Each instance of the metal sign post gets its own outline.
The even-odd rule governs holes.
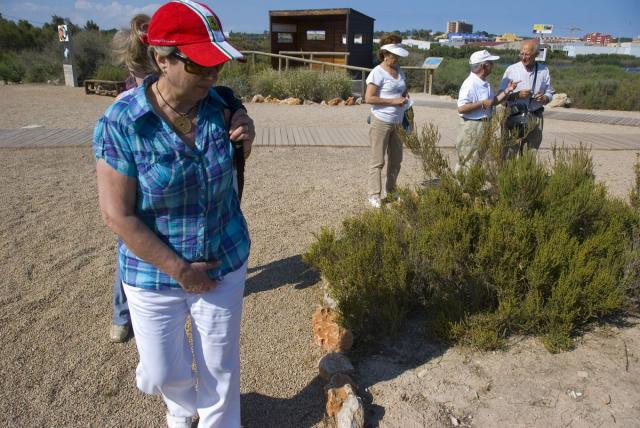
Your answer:
[[[61,44],[63,59],[63,69],[66,86],[75,87],[77,86],[77,78],[74,72],[72,51],[68,29],[68,25],[58,25],[58,37]]]
[[[553,25],[547,24],[533,24],[533,33],[539,35],[540,43],[540,50],[538,56],[536,57],[536,61],[543,62],[546,60],[547,48],[542,46],[544,43],[544,34],[552,34],[553,30]]]
[[[422,66],[425,70],[424,88],[423,92],[427,93],[427,84],[428,86],[428,94],[432,95],[432,90],[433,78],[435,70],[439,67],[443,60],[443,57],[429,57],[425,59],[425,60]]]

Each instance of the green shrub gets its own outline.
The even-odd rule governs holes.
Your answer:
[[[260,94],[264,96],[272,96],[278,98],[284,98],[284,92],[281,84],[280,77],[277,71],[270,69],[268,69],[251,76],[251,87],[256,94]]]
[[[344,99],[351,95],[351,81],[345,73],[337,72],[327,72],[321,73],[317,71],[302,69],[294,69],[280,72],[270,69],[262,69],[257,73],[251,76],[249,80],[254,93],[266,96],[272,96],[281,99],[291,97],[315,101],[328,100],[339,97]]]
[[[20,60],[16,55],[7,53],[5,54],[0,54],[0,80],[4,81],[5,84],[10,82],[13,83],[19,83],[23,80],[26,73],[25,68]]]
[[[109,64],[102,64],[97,70],[95,75],[95,79],[103,80],[118,81],[124,81],[128,75],[128,71],[122,67]]]
[[[222,86],[227,86],[233,89],[236,95],[242,97],[248,97],[252,95],[251,82],[251,75],[258,72],[258,70],[263,70],[267,68],[262,65],[258,68],[251,65],[232,62],[226,64],[219,77],[218,84]]]
[[[329,72],[321,73],[319,78],[320,88],[319,99],[329,100],[335,98],[341,98],[345,99],[351,96],[352,87],[350,78],[344,72],[333,71],[335,72]]]
[[[111,57],[110,43],[113,35],[93,30],[79,32],[74,38],[74,56],[77,69],[78,79],[79,83],[96,75],[98,67],[109,62]]]
[[[353,331],[361,340],[366,341],[374,338],[379,334],[389,334],[397,331],[412,306],[412,299],[407,290],[407,247],[403,226],[397,216],[385,210],[367,212],[363,216],[345,221],[343,225],[343,236],[338,241],[332,231],[324,229],[304,257],[306,262],[320,269],[329,283],[329,291],[338,302],[338,311],[342,323]]]
[[[304,258],[321,271],[329,283],[329,292],[337,301],[341,321],[359,337],[369,340],[396,330],[414,306],[425,311],[426,336],[470,345],[483,349],[498,349],[511,334],[527,334],[539,336],[549,352],[571,349],[574,336],[588,323],[614,313],[638,301],[640,276],[639,214],[638,209],[608,195],[604,186],[595,182],[592,162],[588,150],[555,149],[550,165],[539,162],[532,151],[513,159],[500,159],[504,142],[490,126],[480,145],[485,149],[481,162],[466,173],[453,174],[444,157],[435,147],[440,135],[435,127],[427,126],[417,133],[404,135],[406,145],[422,159],[425,177],[440,179],[439,184],[413,190],[402,190],[401,202],[346,220],[339,234],[325,229]]]

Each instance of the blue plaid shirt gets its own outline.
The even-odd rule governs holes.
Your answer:
[[[241,211],[237,195],[232,186],[233,178],[232,146],[224,125],[222,100],[212,89],[199,106],[195,147],[191,150],[170,127],[153,110],[146,97],[145,89],[157,79],[150,76],[138,88],[131,91],[111,105],[99,120],[94,131],[93,146],[96,159],[103,159],[118,172],[137,180],[136,214],[166,245],[188,262],[220,260],[219,268],[209,271],[210,278],[219,280],[226,274],[240,268],[249,257],[250,242],[247,225]],[[180,288],[178,281],[138,257],[120,240],[118,246],[120,274],[123,282],[129,285],[147,289]]]

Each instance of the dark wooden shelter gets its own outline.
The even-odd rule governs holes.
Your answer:
[[[334,9],[285,10],[270,11],[271,52],[277,54],[284,51],[313,52],[345,52],[349,54],[346,61],[344,56],[317,56],[313,58],[322,61],[370,68],[372,64],[373,37],[374,19],[350,8],[336,8]],[[277,58],[273,66],[277,66]]]

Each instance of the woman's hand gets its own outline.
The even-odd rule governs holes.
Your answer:
[[[184,290],[189,293],[204,293],[216,287],[217,282],[209,278],[207,271],[216,268],[220,265],[220,262],[217,261],[213,262],[201,262],[185,263],[176,279]]]
[[[391,99],[391,105],[396,106],[401,106],[405,104],[407,102],[408,98],[406,97],[398,97],[400,98],[395,98]]]
[[[225,123],[227,123],[229,128],[229,136],[232,141],[243,141],[243,148],[245,159],[247,159],[251,153],[252,143],[255,138],[255,128],[253,120],[248,115],[246,111],[242,109],[237,110],[232,117],[229,118],[230,114],[229,110],[224,110],[225,117]]]

